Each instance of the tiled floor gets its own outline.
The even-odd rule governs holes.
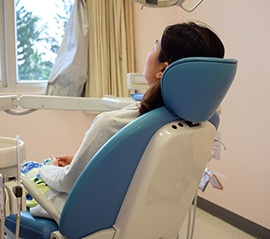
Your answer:
[[[195,226],[194,228],[193,239],[253,239],[255,238],[246,233],[230,225],[216,217],[213,216],[198,208],[197,207],[196,212]],[[188,217],[187,217],[180,231],[179,239],[186,239],[187,235]]]

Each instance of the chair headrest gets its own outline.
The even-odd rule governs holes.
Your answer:
[[[203,122],[210,119],[215,112],[225,96],[235,76],[237,67],[237,60],[233,59],[228,59],[204,57],[192,57],[178,60],[169,65],[164,72],[161,83],[162,96],[166,107],[174,114],[181,118],[181,119],[193,122]]]

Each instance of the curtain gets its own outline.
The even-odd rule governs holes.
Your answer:
[[[134,53],[132,0],[76,0],[72,12],[63,41],[49,79],[47,90],[47,94],[52,95],[80,96],[85,95],[89,97],[102,97],[105,95],[128,96],[126,80],[126,76],[128,72],[134,72]]]
[[[94,97],[101,97],[105,95],[126,96],[128,95],[126,80],[126,76],[128,72],[134,72],[134,45],[133,41],[132,0],[87,0],[87,5],[89,20],[89,51],[88,80],[86,90],[87,96]]]
[[[47,90],[46,95],[72,96],[82,96],[84,91],[85,85],[88,78],[87,70],[88,66],[88,24],[87,9],[86,5],[85,0],[75,0],[75,1],[66,29],[61,46],[58,53],[57,57],[52,69],[50,76],[48,80]]]

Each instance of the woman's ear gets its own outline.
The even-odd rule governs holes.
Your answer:
[[[160,63],[160,70],[157,72],[156,77],[156,78],[160,80],[162,77],[163,73],[168,66],[170,64],[167,62],[164,62]]]

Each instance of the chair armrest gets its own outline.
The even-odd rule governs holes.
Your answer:
[[[34,199],[43,207],[56,222],[59,226],[60,217],[61,215],[60,213],[53,203],[47,198],[38,190],[33,182],[23,174],[21,174],[22,183],[25,188]]]

